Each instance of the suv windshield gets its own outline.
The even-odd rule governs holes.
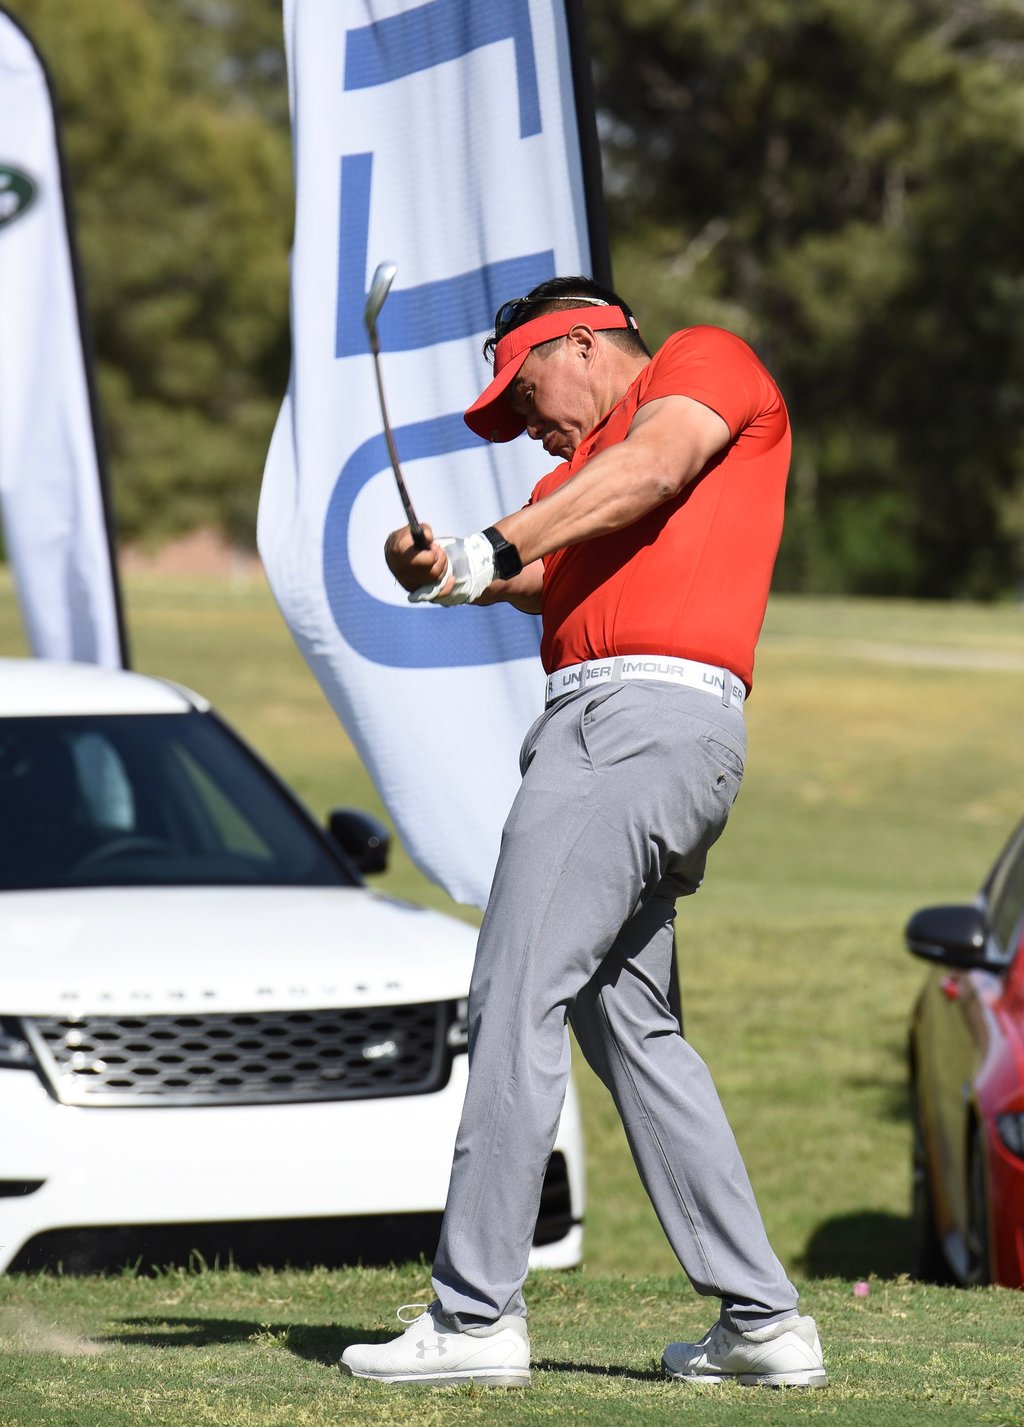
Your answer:
[[[80,887],[98,885],[351,885],[355,882],[299,808],[239,740],[214,715],[193,712],[182,714],[13,718],[0,721],[0,889]]]

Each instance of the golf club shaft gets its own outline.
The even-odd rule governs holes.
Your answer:
[[[416,516],[401,473],[397,450],[386,406],[380,358],[380,348],[377,330],[377,321],[397,271],[397,264],[387,261],[378,265],[373,277],[364,312],[364,320],[370,343],[386,444],[393,472],[415,546],[421,550],[428,550],[430,545]]]
[[[400,467],[398,455],[386,406],[379,354],[379,348],[375,331],[372,335],[371,345],[381,414],[386,444],[399,495],[406,515],[415,546],[421,550],[429,550],[430,544],[416,515],[406,488]]]

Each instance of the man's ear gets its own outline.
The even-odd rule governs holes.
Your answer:
[[[573,348],[573,355],[581,357],[585,360],[591,360],[596,351],[597,337],[593,330],[584,324],[580,323],[572,327],[566,337]]]

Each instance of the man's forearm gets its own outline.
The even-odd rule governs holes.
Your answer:
[[[637,413],[626,439],[592,457],[578,472],[544,498],[497,521],[496,530],[517,549],[524,563],[565,547],[627,527],[667,500],[675,498],[705,467],[729,440],[729,429],[721,417],[700,403],[678,395],[653,401]]]
[[[677,492],[642,468],[633,468],[632,462],[623,460],[620,447],[604,454],[615,459],[606,463],[603,457],[597,458],[548,497],[500,519],[494,526],[518,551],[524,562],[532,562],[554,551],[628,526]]]

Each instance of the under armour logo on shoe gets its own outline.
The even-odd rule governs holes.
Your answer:
[[[445,1342],[436,1336],[432,1342],[427,1339],[420,1340],[417,1345],[417,1358],[422,1360],[430,1353],[436,1353],[439,1357],[446,1355],[448,1350]]]

